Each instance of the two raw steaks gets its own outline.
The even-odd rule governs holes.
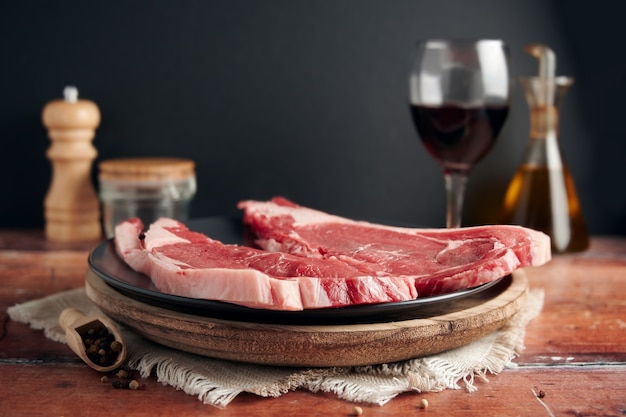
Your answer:
[[[518,268],[542,265],[551,259],[550,238],[541,232],[516,226],[486,226],[455,229],[418,229],[394,227],[351,220],[297,205],[280,197],[269,201],[243,201],[238,205],[244,212],[244,220],[258,236],[259,249],[245,246],[225,244],[188,229],[183,223],[162,217],[144,232],[144,225],[136,218],[118,224],[115,233],[115,244],[118,255],[134,270],[149,276],[159,291],[180,296],[222,301],[250,307],[277,310],[301,310],[402,301],[474,287],[503,277]]]

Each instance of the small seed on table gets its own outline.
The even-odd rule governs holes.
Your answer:
[[[112,385],[114,388],[121,389],[128,389],[129,387],[129,381],[127,380],[121,379],[117,379],[112,381]]]
[[[356,405],[353,409],[353,415],[358,416],[362,415],[363,411],[361,407],[357,406]]]
[[[428,406],[428,401],[425,399],[421,399],[420,401],[419,408],[422,409],[426,409]]]

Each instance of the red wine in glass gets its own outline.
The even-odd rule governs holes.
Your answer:
[[[473,166],[490,151],[508,115],[511,94],[510,59],[507,45],[502,40],[476,39],[432,39],[416,43],[416,54],[409,78],[409,97],[414,124],[428,152],[440,165],[443,171],[447,197],[446,227],[460,227],[466,181]]]
[[[488,153],[495,141],[507,117],[509,110],[508,106],[497,106],[463,107],[451,104],[439,106],[411,105],[412,118],[420,137],[429,153],[440,163],[445,171],[458,171],[466,173],[481,159]]]

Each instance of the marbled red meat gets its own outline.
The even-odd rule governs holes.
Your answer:
[[[517,226],[496,225],[453,229],[428,229],[393,227],[384,225],[355,221],[297,205],[283,198],[275,198],[271,201],[241,201],[239,207],[244,210],[244,220],[259,237],[258,244],[266,250],[289,253],[314,259],[338,259],[367,275],[414,278],[417,292],[421,296],[429,296],[477,286],[505,276],[518,268],[545,264],[551,259],[550,238],[541,232]]]
[[[154,222],[144,234],[142,221],[133,219],[120,223],[115,229],[115,244],[118,255],[134,270],[149,276],[159,291],[180,296],[223,301],[250,307],[280,310],[299,310],[409,300],[417,296],[412,280],[408,278],[367,276],[348,264],[335,259],[309,259],[284,253],[270,252],[244,246],[224,244],[199,233],[191,231],[183,224],[171,219],[163,218]]]
[[[394,227],[352,220],[303,207],[280,198],[268,202],[246,201],[239,204],[244,211],[244,220],[258,235],[261,249],[223,243],[189,229],[179,221],[163,218],[153,223],[145,233],[139,219],[131,219],[118,225],[114,234],[117,253],[135,270],[149,276],[159,291],[180,296],[223,301],[250,307],[279,310],[299,310],[401,301],[474,287],[505,276],[518,268],[544,264],[550,260],[550,238],[543,233],[516,226],[488,226],[454,229],[422,229]]]

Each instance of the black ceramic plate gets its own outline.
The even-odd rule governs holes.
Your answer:
[[[420,298],[408,301],[300,311],[279,311],[251,308],[223,302],[183,297],[162,293],[157,290],[148,276],[135,272],[116,254],[113,239],[99,244],[90,254],[88,259],[91,270],[108,284],[126,296],[148,304],[180,312],[222,319],[261,323],[296,324],[350,324],[384,322],[422,318],[445,312],[468,308],[492,298],[506,289],[512,280],[508,277],[477,287],[436,296]],[[201,232],[224,243],[245,244],[249,245],[254,244],[251,235],[239,218],[214,217],[189,221],[187,225],[192,230]]]

